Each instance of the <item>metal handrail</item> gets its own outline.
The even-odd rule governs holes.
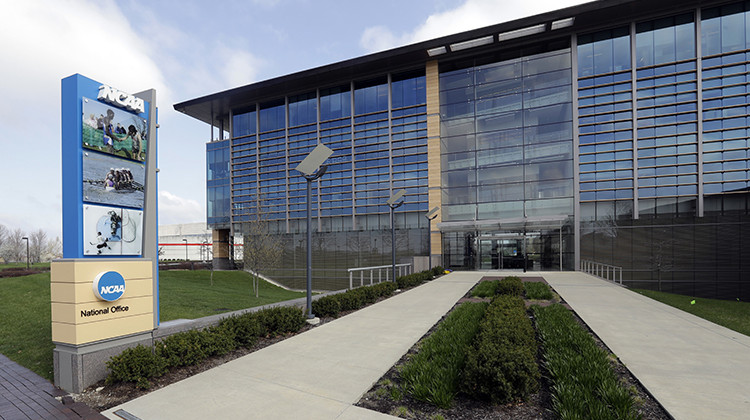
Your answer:
[[[586,260],[581,260],[581,271],[588,273],[606,280],[622,284],[622,267],[605,264]]]
[[[369,275],[370,285],[374,284],[374,272],[377,271],[378,283],[383,282],[382,273],[385,269],[385,281],[389,281],[390,270],[394,266],[390,265],[384,265],[380,266],[367,267],[355,268],[351,268],[347,270],[349,273],[349,289],[353,289],[353,278],[355,271],[360,273],[360,286],[364,286],[364,275],[366,271],[369,271]],[[408,263],[396,265],[398,272],[397,276],[399,276],[411,274],[412,270],[412,264]]]

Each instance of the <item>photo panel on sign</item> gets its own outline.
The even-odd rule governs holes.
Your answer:
[[[83,205],[83,219],[84,227],[83,231],[84,239],[84,255],[122,255],[122,208],[89,205]]]
[[[84,237],[84,255],[98,256],[115,255],[132,255],[137,256],[142,254],[143,218],[143,211],[139,210],[95,205],[84,205],[83,209]]]
[[[122,209],[121,230],[121,239],[122,255],[142,255],[143,210]]]
[[[144,164],[120,158],[106,154],[84,151],[83,158],[83,199],[87,202],[116,206],[143,208],[144,202],[145,168]]]
[[[82,129],[82,146],[86,149],[92,150],[141,162],[146,160],[148,126],[146,120],[133,113],[111,106],[90,98],[83,98]]]

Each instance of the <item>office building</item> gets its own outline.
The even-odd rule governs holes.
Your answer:
[[[314,186],[316,288],[337,288],[347,285],[345,268],[384,264],[390,261],[390,223],[386,199],[399,189],[406,189],[405,204],[396,211],[397,245],[399,260],[432,252],[435,262],[451,269],[577,270],[588,261],[622,267],[624,284],[700,296],[750,299],[750,253],[748,109],[750,94],[750,2],[602,0],[348,60],[209,95],[175,105],[176,109],[211,125],[218,139],[207,144],[208,176],[208,222],[217,235],[238,236],[258,213],[285,243],[284,267],[269,271],[280,281],[299,288],[304,280],[305,180],[294,168],[319,141],[334,150],[327,172]],[[438,217],[430,223],[423,214],[439,205]]]

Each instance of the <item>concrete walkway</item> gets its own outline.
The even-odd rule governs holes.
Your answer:
[[[102,413],[112,419],[121,419],[114,413],[121,409],[141,420],[170,419],[280,419],[293,418],[350,420],[387,419],[392,417],[352,405],[483,276],[543,276],[675,419],[731,419],[750,418],[750,338],[589,275],[573,272],[537,272],[529,273],[488,271],[453,273],[264,349],[146,395]]]
[[[750,337],[743,335],[589,275],[572,272],[540,273],[548,282],[620,359],[659,402],[677,419],[750,419]]]
[[[350,420],[385,419],[392,417],[352,405],[384,374],[486,273],[478,272],[462,272],[450,274],[371,306],[228,363],[166,387],[102,413],[112,419],[121,419],[115,413],[122,410],[142,420],[173,419],[326,419]]]

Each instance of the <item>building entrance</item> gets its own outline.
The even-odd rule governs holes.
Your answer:
[[[523,235],[513,234],[515,235],[491,236],[480,236],[478,239],[479,269],[522,269],[524,264],[523,241]]]
[[[572,270],[574,266],[573,233],[568,218],[560,220],[527,221],[513,225],[509,223],[499,229],[488,229],[487,225],[476,225],[474,230],[463,230],[471,226],[461,225],[442,224],[444,245],[443,259],[445,267],[454,270],[522,270],[530,271],[551,270]],[[447,231],[451,228],[456,231]]]

